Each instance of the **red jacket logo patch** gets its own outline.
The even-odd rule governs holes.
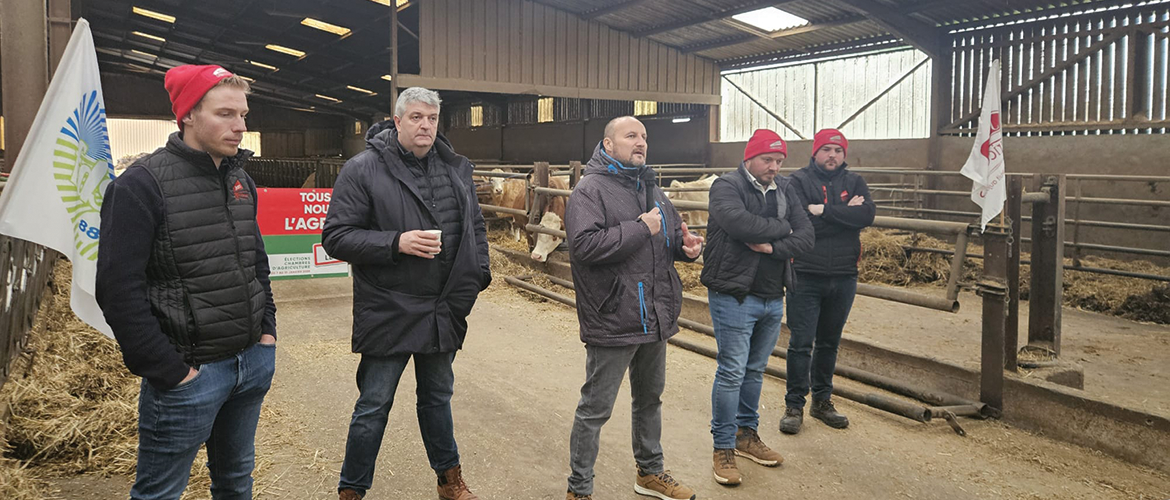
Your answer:
[[[843,190],[842,192],[841,190],[840,197],[841,201],[846,202],[848,201],[848,192]]]
[[[243,200],[249,198],[249,193],[247,189],[242,185],[241,181],[237,180],[234,185],[232,189],[232,193],[235,200]]]

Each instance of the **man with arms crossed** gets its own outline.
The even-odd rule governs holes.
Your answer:
[[[745,149],[744,160],[739,169],[723,175],[712,184],[709,199],[709,243],[704,253],[704,266],[700,281],[708,288],[709,306],[718,348],[716,375],[712,391],[712,431],[714,442],[713,472],[716,483],[738,485],[742,480],[734,456],[739,455],[766,466],[778,466],[784,458],[763,443],[758,434],[759,417],[758,411],[764,371],[779,338],[785,289],[793,289],[795,278],[790,261],[813,248],[813,228],[789,179],[778,175],[787,153],[786,144],[776,132],[761,129],[754,132]]]
[[[786,434],[796,434],[802,425],[805,396],[812,390],[811,416],[834,428],[842,429],[848,426],[848,419],[837,411],[831,401],[832,381],[840,339],[856,293],[858,265],[861,255],[860,231],[873,223],[876,210],[866,183],[859,175],[846,170],[847,139],[839,130],[823,129],[814,136],[813,155],[808,165],[791,176],[802,206],[806,209],[815,230],[814,249],[795,259],[794,264],[798,286],[787,291],[788,323],[791,333],[787,356],[787,381],[786,410],[779,429]]]

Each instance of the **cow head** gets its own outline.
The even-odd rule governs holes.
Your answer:
[[[535,247],[530,256],[535,262],[546,262],[549,254],[559,246],[563,239],[559,237],[541,233],[536,234],[536,242]],[[556,230],[563,230],[563,221],[555,212],[545,212],[539,224],[543,227]]]

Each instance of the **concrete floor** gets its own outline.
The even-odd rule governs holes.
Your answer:
[[[745,483],[735,489],[718,485],[711,479],[710,390],[716,363],[708,358],[672,347],[668,353],[668,382],[664,398],[664,448],[668,468],[703,498],[777,498],[794,494],[799,498],[1012,498],[1042,499],[1165,498],[1170,494],[1170,479],[1164,474],[1122,463],[1093,451],[1022,432],[996,422],[962,421],[970,437],[960,438],[942,423],[921,424],[843,400],[837,406],[853,420],[850,429],[837,431],[810,420],[798,436],[783,436],[777,431],[784,381],[765,380],[761,429],[763,439],[786,456],[784,465],[773,470],[741,462]],[[535,499],[563,498],[566,484],[569,430],[583,376],[584,349],[578,339],[575,312],[558,304],[535,301],[497,281],[481,298],[470,318],[470,334],[456,362],[455,424],[467,481],[482,498]],[[349,279],[277,281],[279,339],[278,370],[258,440],[258,454],[266,458],[256,482],[260,498],[333,499],[350,413],[357,394],[353,380],[359,356],[349,353],[351,310]],[[402,381],[379,458],[375,483],[367,498],[434,498],[434,475],[428,468],[414,413],[414,379],[409,368]],[[596,498],[634,498],[628,390],[623,387],[612,419],[605,428],[596,473]],[[683,331],[690,341],[713,344],[707,337]]]

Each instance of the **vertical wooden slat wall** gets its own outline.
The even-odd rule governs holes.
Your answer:
[[[979,111],[988,63],[995,57],[1001,58],[1004,72],[1002,92],[1007,93],[1023,89],[1019,95],[1004,104],[1004,124],[1009,132],[1037,134],[1157,133],[1167,131],[1170,49],[1170,9],[1161,3],[1071,17],[1057,17],[1026,23],[960,32],[953,35],[952,74],[954,85],[951,114],[953,120]],[[969,130],[973,122],[959,126]]]
[[[586,89],[663,93],[717,95],[720,89],[718,68],[713,61],[678,51],[645,38],[635,38],[596,22],[583,20],[567,12],[525,0],[470,1],[450,0],[420,1],[420,76],[427,77]]]

